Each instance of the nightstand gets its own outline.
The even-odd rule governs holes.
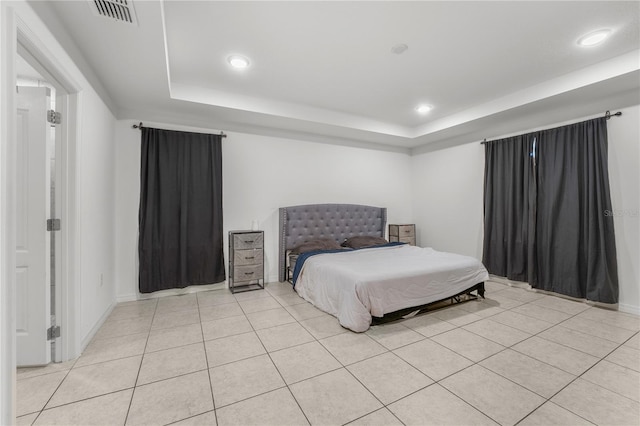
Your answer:
[[[389,224],[389,242],[404,242],[410,245],[416,245],[416,241],[415,224]]]
[[[264,289],[264,231],[229,231],[229,288],[232,293],[253,290]]]

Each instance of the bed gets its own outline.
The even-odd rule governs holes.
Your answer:
[[[484,296],[484,281],[488,280],[488,273],[480,261],[470,257],[402,244],[393,243],[384,246],[354,250],[319,252],[304,257],[305,262],[299,269],[295,289],[299,295],[320,309],[337,317],[341,325],[357,332],[366,331],[371,324],[397,318],[410,312],[426,309],[434,304],[445,300],[458,301]],[[386,208],[349,204],[314,204],[280,208],[279,269],[279,281],[284,281],[290,277],[291,269],[288,260],[291,250],[310,240],[321,238],[334,240],[339,243],[352,236],[385,237]]]

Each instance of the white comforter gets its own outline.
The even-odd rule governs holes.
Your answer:
[[[471,257],[407,245],[400,245],[334,253],[320,254],[308,258],[304,264],[298,277],[295,288],[299,295],[320,309],[337,317],[341,325],[357,332],[366,331],[369,327],[373,316],[381,317],[385,314],[405,308],[423,305],[453,296],[478,283],[488,280],[488,274],[481,262]]]

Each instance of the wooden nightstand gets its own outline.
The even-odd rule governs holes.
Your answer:
[[[389,224],[389,242],[404,242],[416,246],[416,241],[415,224]]]
[[[229,287],[232,293],[253,290],[264,289],[264,231],[229,231]]]

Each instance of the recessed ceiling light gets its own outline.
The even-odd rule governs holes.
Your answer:
[[[241,55],[232,55],[227,58],[227,62],[234,68],[239,69],[245,69],[249,67],[250,63],[249,59]]]
[[[604,29],[592,32],[583,36],[577,41],[580,46],[588,47],[596,45],[600,43],[605,39],[606,39],[611,32],[611,30],[607,29]]]
[[[434,106],[422,104],[424,105],[420,105],[415,108],[415,111],[421,114],[426,114],[432,110]]]

